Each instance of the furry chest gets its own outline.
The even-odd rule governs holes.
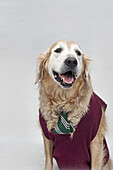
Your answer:
[[[94,92],[90,101],[89,108],[89,109],[85,116],[81,119],[75,131],[72,139],[71,139],[69,134],[53,134],[53,128],[50,132],[48,131],[46,122],[40,110],[40,114],[39,117],[41,126],[44,133],[44,134],[48,139],[53,141],[54,148],[53,152],[53,156],[56,160],[60,169],[66,168],[71,169],[73,168],[78,170],[79,169],[84,169],[89,170],[91,167],[90,147],[90,144],[96,135],[98,130],[102,114],[101,107],[106,107],[106,105]],[[105,139],[104,138],[103,144],[105,148],[106,152],[105,161],[105,164],[109,158],[109,154],[107,146]]]

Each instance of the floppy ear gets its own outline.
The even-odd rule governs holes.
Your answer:
[[[88,78],[90,67],[90,62],[92,61],[90,57],[87,57],[84,53],[83,57],[84,69],[84,76],[87,80]]]
[[[47,50],[46,52],[42,53],[38,56],[38,61],[37,68],[36,73],[37,71],[36,75],[36,79],[35,84],[37,84],[42,78],[45,72],[45,64],[47,60],[48,52]]]

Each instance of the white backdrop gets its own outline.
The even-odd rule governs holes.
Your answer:
[[[63,39],[76,41],[85,53],[92,58],[91,71],[92,82],[95,91],[108,105],[107,113],[106,113],[108,125],[107,140],[108,141],[111,154],[113,155],[113,125],[112,121],[113,111],[113,103],[112,105],[113,97],[113,58],[112,54],[113,38],[113,12],[112,8],[113,4],[113,0],[69,0],[26,0],[0,0],[0,170],[42,170],[44,166],[43,140],[37,123],[38,113],[37,111],[38,107],[38,91],[34,84],[35,80],[36,58],[39,53],[44,51],[57,40]]]

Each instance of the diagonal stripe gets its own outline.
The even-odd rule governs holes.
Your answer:
[[[70,127],[69,123],[61,116],[61,121],[63,125],[64,125],[66,129],[69,129]]]
[[[65,120],[63,116],[61,116],[61,122],[62,120],[65,124],[67,128],[69,125],[69,123]]]
[[[57,124],[55,127],[55,131],[59,134],[64,134],[59,128]]]
[[[68,128],[69,127],[67,123],[63,117],[61,117],[61,123],[65,126],[63,127]]]
[[[69,123],[64,119],[65,118],[61,116],[62,123],[63,122],[64,122],[66,127],[69,127]]]
[[[68,134],[73,132],[74,127],[72,122],[68,121],[66,112],[65,114],[63,113],[62,112],[57,123],[55,127],[54,128],[53,133],[56,134]]]

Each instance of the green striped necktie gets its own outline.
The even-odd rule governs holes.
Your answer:
[[[58,122],[53,130],[53,133],[56,134],[68,134],[73,132],[73,124],[69,121],[68,121],[67,117],[68,113],[66,112],[61,112],[60,115]]]

